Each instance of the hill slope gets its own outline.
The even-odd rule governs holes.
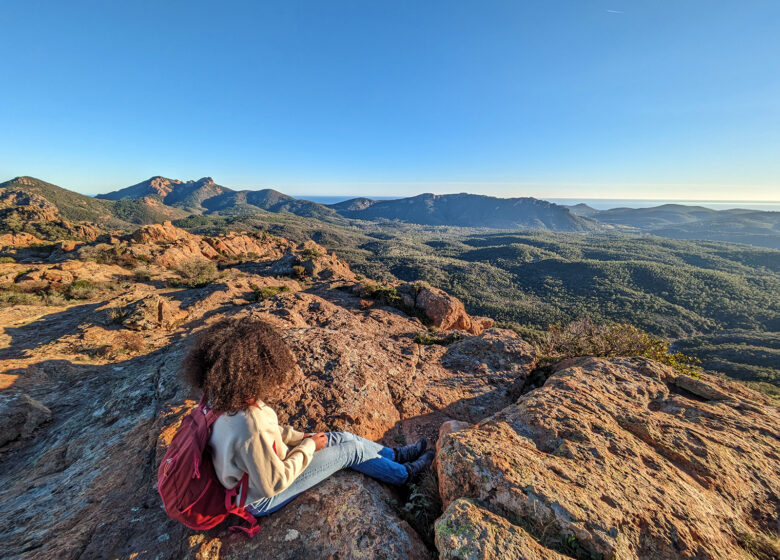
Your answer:
[[[343,216],[363,220],[393,220],[424,225],[443,225],[463,227],[485,227],[501,229],[531,228],[558,231],[586,231],[597,229],[597,225],[591,220],[573,214],[565,207],[545,201],[532,198],[501,198],[463,193],[439,195],[427,193],[413,197],[391,200],[352,199],[330,206]]]
[[[741,209],[715,210],[703,207],[674,204],[668,204],[647,208],[617,208],[601,211],[593,209],[583,204],[568,207],[574,214],[592,218],[601,223],[622,229],[628,232],[632,231],[680,239],[699,239],[743,243],[772,248],[780,250],[780,212]]]
[[[117,229],[122,230],[132,229],[134,225],[157,223],[186,216],[186,213],[174,208],[170,208],[149,197],[130,200],[103,200],[84,195],[32,177],[18,177],[0,184],[0,192],[21,192],[41,197],[55,208],[58,214],[57,218],[75,222],[89,222],[107,230]]]
[[[112,203],[93,198],[32,177],[22,176],[0,183],[0,188],[9,191],[13,190],[37,195],[46,199],[50,204],[54,205],[62,217],[67,220],[99,222],[115,218]]]
[[[216,184],[211,177],[205,177],[198,180],[183,181],[156,176],[135,185],[105,194],[98,195],[98,198],[109,200],[133,200],[151,197],[166,205],[180,209],[190,213],[220,215],[240,215],[257,213],[259,209],[274,212],[284,212],[311,217],[328,218],[337,217],[335,212],[322,205],[307,200],[299,200],[272,189],[265,189],[257,191],[247,190],[238,191]]]

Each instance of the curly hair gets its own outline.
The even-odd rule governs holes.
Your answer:
[[[255,319],[225,319],[213,325],[200,335],[182,364],[182,375],[190,385],[202,389],[212,409],[219,412],[232,413],[247,408],[254,399],[265,399],[275,391],[288,385],[294,371],[295,358],[276,328],[269,323]]]

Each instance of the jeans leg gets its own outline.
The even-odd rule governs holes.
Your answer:
[[[287,489],[270,498],[264,498],[247,506],[250,513],[256,516],[265,516],[277,510],[302,493],[343,468],[351,468],[384,482],[395,484],[403,484],[409,474],[404,466],[386,457],[387,452],[392,458],[393,450],[350,433],[346,432],[327,432],[328,441],[325,447],[315,453],[309,465],[293,482]]]
[[[304,471],[294,480],[290,486],[281,492],[269,498],[263,498],[247,506],[248,510],[257,517],[267,515],[279,509],[303,492],[321,482],[336,472],[348,467],[352,457],[345,453],[343,447],[329,444],[324,448],[315,452],[311,461]]]
[[[340,446],[354,447],[354,459],[348,466],[354,470],[361,472],[381,481],[398,485],[403,484],[408,476],[408,472],[404,466],[393,461],[394,454],[393,450],[384,446],[348,432],[333,432],[328,434],[329,442]]]
[[[328,446],[333,445],[338,445],[347,441],[357,441],[367,449],[375,452],[382,457],[387,459],[394,460],[395,454],[393,449],[384,446],[380,444],[348,432],[330,432],[327,434],[328,438]]]

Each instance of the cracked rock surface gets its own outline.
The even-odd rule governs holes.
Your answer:
[[[460,541],[443,536],[453,507],[466,497],[507,521],[525,526],[539,544],[549,548],[551,557],[559,551],[604,558],[704,559],[751,558],[753,543],[778,532],[780,423],[777,409],[760,395],[725,380],[703,375],[699,380],[677,375],[671,368],[642,358],[605,359],[581,358],[561,362],[543,386],[522,396],[517,402],[474,425],[444,436],[438,461],[440,491],[448,512],[436,527],[441,556],[448,557]],[[489,533],[497,521],[486,517],[482,527]]]

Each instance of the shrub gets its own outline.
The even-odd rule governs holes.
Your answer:
[[[133,271],[134,277],[137,282],[148,282],[152,276],[152,272],[147,268],[138,267]]]
[[[367,282],[362,285],[362,290],[367,298],[369,297],[378,301],[382,304],[397,307],[402,304],[402,299],[395,286],[383,284],[379,284]]]
[[[12,263],[16,262],[14,257],[10,256],[1,256],[0,259],[0,264]]]
[[[99,290],[92,282],[85,280],[76,280],[69,286],[65,292],[66,297],[70,299],[75,299],[84,300],[92,298]]]
[[[253,301],[261,301],[272,297],[280,293],[290,292],[290,288],[284,285],[276,286],[269,286],[259,287],[254,284],[250,284],[253,294]]]
[[[132,269],[138,265],[138,258],[127,252],[127,248],[120,245],[104,245],[90,246],[82,247],[79,252],[80,256],[85,260],[93,261],[99,264],[113,264]]]
[[[423,311],[413,305],[409,305],[405,304],[396,286],[371,282],[363,282],[360,291],[362,297],[367,297],[375,300],[382,305],[390,306],[400,310],[410,317],[415,317],[421,321],[424,325],[430,324],[430,320]]]
[[[176,271],[182,279],[182,284],[188,287],[193,288],[205,286],[214,281],[217,277],[217,268],[216,264],[210,261],[196,260],[184,264],[177,268]]]
[[[541,361],[557,361],[563,358],[581,356],[614,357],[646,357],[670,366],[678,372],[698,378],[701,372],[698,359],[686,355],[680,352],[669,353],[669,343],[634,326],[620,323],[604,324],[597,324],[586,318],[575,321],[565,326],[558,324],[550,325],[546,334],[537,344],[537,349],[541,355]]]
[[[780,557],[780,538],[773,534],[761,532],[755,533],[743,532],[737,534],[738,543],[745,550],[758,560],[775,560]]]
[[[323,253],[317,249],[308,248],[301,252],[301,257],[304,259],[315,259],[323,256]]]
[[[439,493],[437,476],[431,471],[426,471],[414,482],[410,483],[409,488],[410,492],[402,511],[402,516],[420,535],[427,544],[433,546],[435,541],[434,528],[435,521],[442,513],[442,501]]]
[[[5,307],[16,305],[35,305],[43,303],[41,297],[31,293],[12,291],[2,291],[0,294],[0,306]]]
[[[292,265],[293,275],[298,278],[302,278],[306,276],[306,271],[304,267],[299,265],[294,265],[293,267]]]
[[[108,318],[110,323],[119,325],[123,323],[128,314],[126,310],[121,307],[115,306],[108,309]]]
[[[443,345],[447,345],[459,340],[462,339],[462,335],[458,332],[452,332],[446,335],[438,334],[433,330],[426,331],[420,331],[414,336],[413,341],[418,344],[425,345],[431,345],[436,344]]]

